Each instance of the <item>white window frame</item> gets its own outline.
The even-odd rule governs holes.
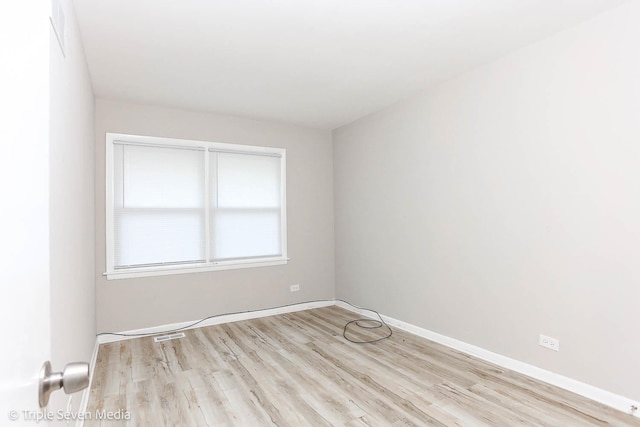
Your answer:
[[[110,133],[106,133],[106,270],[104,274],[108,280],[212,271],[282,265],[288,263],[287,250],[286,191],[286,149],[278,148],[181,139]],[[136,267],[115,269],[114,214],[114,146],[118,143],[157,146],[167,146],[203,149],[206,154],[211,149],[215,151],[224,152],[269,155],[281,157],[281,189],[280,193],[281,213],[281,255],[273,257],[263,257],[244,259],[225,260],[210,262],[208,258],[209,244],[206,245],[207,257],[205,263],[143,267]],[[209,232],[208,173],[208,156],[204,154],[203,159],[205,163],[205,184],[206,239],[208,243],[210,238]]]

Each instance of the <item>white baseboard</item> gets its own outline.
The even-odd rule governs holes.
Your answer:
[[[623,412],[634,415],[640,419],[640,410],[632,412],[630,408],[634,405],[640,409],[640,403],[633,400],[570,378],[549,371],[490,351],[474,345],[448,337],[426,329],[387,316],[382,315],[383,320],[390,325],[411,333],[500,366],[569,391],[601,403]],[[372,312],[355,308],[341,301],[336,301],[336,305],[340,307],[370,318],[377,318]]]
[[[181,329],[185,330],[220,324],[252,319],[288,313],[322,307],[331,306],[335,304],[333,300],[322,300],[279,307],[218,316],[201,322],[196,325],[189,326],[198,321],[192,321],[169,324],[153,327],[121,332],[118,332],[122,334],[156,334],[177,329]],[[120,341],[135,338],[135,336],[102,335],[98,336],[98,343],[104,343]]]
[[[89,367],[90,370],[89,375],[89,384],[83,392],[78,412],[86,414],[90,395],[90,392],[93,381],[99,346],[99,341],[100,340],[96,339]],[[84,419],[81,417],[79,417],[76,423],[76,427],[84,427]]]

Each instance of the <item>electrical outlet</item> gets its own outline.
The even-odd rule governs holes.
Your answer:
[[[299,284],[295,284],[290,286],[290,292],[296,292],[300,290],[300,286]]]
[[[550,349],[555,351],[559,351],[559,340],[551,337],[546,336],[541,334],[539,340],[539,345]]]

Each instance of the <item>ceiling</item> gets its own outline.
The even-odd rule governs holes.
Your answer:
[[[95,92],[97,97],[279,121],[325,129],[333,129],[362,117],[532,42],[541,39],[625,2],[619,0],[74,0],[75,7]]]

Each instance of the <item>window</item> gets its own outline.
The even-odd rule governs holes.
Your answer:
[[[283,264],[287,263],[286,246],[285,149],[107,133],[106,161],[107,277],[111,279]]]

